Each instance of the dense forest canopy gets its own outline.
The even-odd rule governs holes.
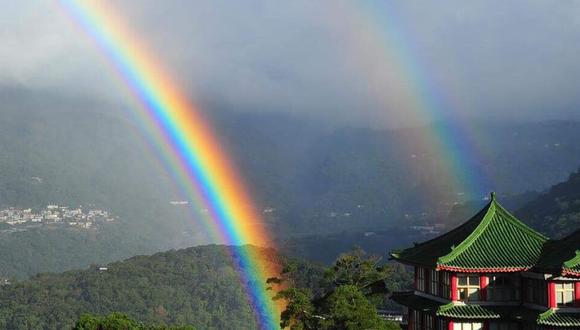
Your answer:
[[[48,273],[39,274],[26,281],[0,287],[0,329],[70,329],[81,315],[88,313],[99,315],[121,312],[138,321],[153,325],[191,325],[198,329],[255,329],[255,319],[236,270],[232,265],[230,248],[223,246],[202,246],[178,251],[170,251],[149,256],[139,256],[107,265],[104,271],[95,265],[84,271],[71,271],[60,274]],[[259,249],[259,253],[270,262],[278,262],[273,250]]]

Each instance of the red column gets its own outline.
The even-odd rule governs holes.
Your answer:
[[[580,282],[575,282],[575,307],[580,307]]]
[[[456,301],[458,300],[457,285],[457,277],[456,273],[451,273],[450,277],[451,285],[451,299],[452,301]]]
[[[549,307],[551,308],[555,308],[557,307],[556,296],[555,287],[555,283],[553,282],[548,282],[548,295]]]
[[[487,275],[485,274],[481,274],[480,277],[480,297],[481,301],[486,301],[487,299],[487,288],[489,281],[489,279]]]
[[[489,330],[489,323],[488,321],[484,321],[483,324],[483,330]]]
[[[454,329],[454,325],[453,321],[449,321],[448,326],[448,330],[452,330]]]

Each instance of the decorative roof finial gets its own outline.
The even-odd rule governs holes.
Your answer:
[[[491,196],[491,200],[494,201],[496,200],[496,193],[492,191],[490,195]]]

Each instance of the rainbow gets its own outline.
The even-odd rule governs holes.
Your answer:
[[[201,218],[213,240],[236,246],[251,244],[263,246],[273,246],[242,180],[236,172],[212,131],[209,122],[183,93],[143,44],[114,14],[114,10],[97,0],[58,0],[71,18],[91,37],[127,87],[139,106],[135,108],[136,115],[162,160],[174,175],[187,196],[208,208],[210,216]],[[344,37],[350,39],[349,49],[372,81],[381,70],[394,77],[402,87],[396,88],[391,96],[405,98],[402,113],[428,122],[443,118],[448,122],[453,118],[461,118],[457,113],[452,116],[448,112],[462,108],[460,103],[449,90],[440,87],[446,84],[428,75],[428,67],[412,44],[409,31],[404,30],[404,24],[398,20],[396,5],[391,1],[356,2],[345,4],[329,4],[330,15],[338,17],[341,25],[352,24]],[[433,125],[431,131],[424,131],[416,145],[437,152],[444,165],[437,181],[452,183],[456,191],[472,197],[482,196],[482,189],[491,183],[485,173],[474,171],[482,157],[478,155],[470,134],[459,125]],[[240,274],[257,317],[258,324],[263,328],[276,328],[281,307],[273,303],[264,287],[265,279],[270,275],[277,274],[277,269],[249,249],[235,248]],[[364,67],[368,62],[364,49],[371,47],[371,53],[383,54],[386,68]],[[387,91],[378,90],[374,92],[380,100]]]
[[[202,219],[213,239],[234,246],[231,250],[258,324],[263,329],[279,329],[278,323],[281,306],[273,302],[265,286],[266,278],[279,273],[277,267],[254,249],[245,246],[249,244],[269,247],[273,245],[259,215],[256,211],[243,182],[220,145],[208,121],[156,61],[140,39],[130,31],[114,13],[114,8],[107,7],[103,1],[89,0],[84,1],[60,0],[61,6],[72,19],[94,41],[140,106],[134,109],[136,115],[144,125],[144,129],[170,171],[176,176],[182,189],[188,197],[201,203],[209,210],[209,216]]]
[[[369,81],[380,80],[372,76],[380,74],[396,78],[398,87],[390,94],[385,90],[376,90],[377,99],[392,98],[403,99],[399,113],[412,118],[421,120],[426,123],[436,123],[422,131],[418,141],[414,141],[418,149],[426,149],[438,154],[438,158],[441,164],[438,178],[431,178],[442,183],[449,182],[455,192],[462,193],[469,198],[481,198],[486,196],[493,183],[489,175],[482,168],[481,163],[485,158],[482,148],[473,137],[478,134],[476,127],[470,127],[468,121],[463,120],[467,108],[464,101],[452,93],[454,82],[430,73],[431,64],[422,56],[419,47],[415,44],[410,24],[404,21],[396,1],[356,1],[335,9],[336,13],[330,14],[340,17],[351,17],[349,30],[351,34],[346,36],[355,46],[350,46],[347,51],[354,52],[353,58],[357,58],[364,71],[369,75]],[[369,63],[377,62],[368,57],[378,53],[382,60],[382,67],[363,67]],[[452,70],[452,64],[446,65],[446,71]],[[350,20],[342,19],[343,25]],[[433,196],[438,194],[430,192]]]

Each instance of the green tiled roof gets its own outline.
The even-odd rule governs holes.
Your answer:
[[[537,322],[538,325],[552,326],[565,327],[572,327],[576,328],[580,327],[580,313],[566,313],[551,309],[539,315]]]
[[[512,215],[500,205],[493,194],[491,200],[483,209],[464,224],[445,234],[426,242],[418,244],[411,248],[391,253],[392,258],[406,263],[459,271],[519,271],[533,267],[541,254],[542,248],[547,238],[527,226]]]
[[[550,241],[545,244],[543,252],[537,264],[536,268],[538,271],[542,271],[556,273],[561,273],[565,275],[573,275],[580,276],[580,229],[566,237],[559,240]]]
[[[454,319],[497,319],[502,318],[500,314],[492,310],[482,306],[478,305],[462,305],[458,304],[448,303],[448,304],[441,306],[436,313],[437,316],[453,318]]]
[[[572,274],[573,275],[580,276],[580,251],[576,249],[575,254],[575,255],[572,259],[568,260],[563,264],[562,271],[564,275]]]
[[[416,310],[446,318],[454,319],[489,320],[499,319],[504,320],[510,320],[520,322],[524,321],[528,323],[546,324],[548,323],[540,323],[540,320],[545,321],[550,314],[545,313],[541,314],[536,310],[527,308],[523,306],[500,306],[494,305],[490,306],[486,305],[468,304],[457,304],[440,302],[427,297],[415,294],[412,290],[407,292],[396,292],[392,294],[391,299],[400,304]],[[559,312],[559,316],[551,316],[552,323],[558,317],[574,318],[575,316],[580,317],[580,314],[566,314]],[[572,324],[569,319],[567,323],[561,322],[558,324]]]
[[[500,318],[500,313],[479,305],[470,305],[447,303],[439,302],[416,294],[412,291],[400,292],[394,293],[391,297],[391,299],[400,304],[422,312],[433,314],[443,317],[462,319],[495,319]]]

